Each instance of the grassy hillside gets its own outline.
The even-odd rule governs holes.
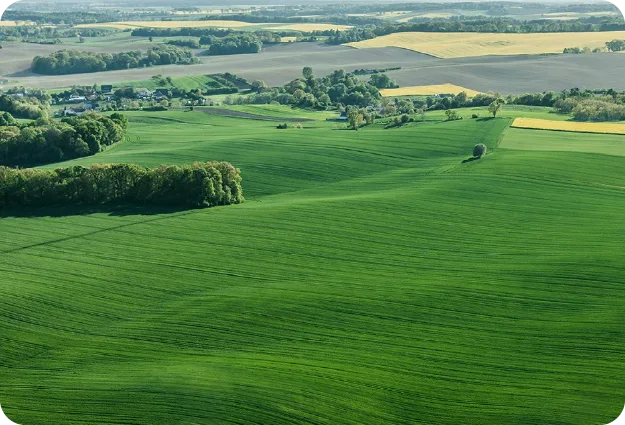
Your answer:
[[[96,157],[64,165],[125,161],[148,165],[215,159],[229,161],[242,169],[247,202],[239,206],[191,211],[107,208],[96,211],[55,209],[5,213],[0,220],[0,342],[0,401],[7,416],[20,424],[133,424],[137,423],[266,424],[606,424],[622,412],[625,347],[622,244],[625,228],[624,158],[612,155],[494,148],[509,119],[433,122],[386,130],[379,125],[356,132],[332,128],[332,123],[313,121],[304,129],[275,130],[275,123],[209,116],[200,112],[131,113],[130,140]],[[486,143],[493,152],[481,160],[462,164],[476,143]]]

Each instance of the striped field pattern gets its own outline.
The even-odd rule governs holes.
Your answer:
[[[0,404],[9,418],[20,424],[557,424],[604,425],[623,410],[625,369],[625,266],[623,260],[625,193],[624,157],[608,155],[495,148],[510,119],[495,119],[416,123],[386,131],[380,124],[356,132],[332,128],[333,124],[315,120],[303,129],[275,130],[275,123],[213,116],[198,112],[130,113],[130,139],[100,155],[63,165],[127,161],[147,166],[214,159],[229,161],[242,169],[246,201],[243,205],[202,210],[172,211],[137,208],[59,209],[2,212],[0,223]],[[486,143],[491,153],[480,160],[463,163],[476,143]]]
[[[514,120],[512,127],[531,129],[562,131],[590,133],[615,134],[625,135],[625,124],[615,123],[599,123],[585,122],[557,121],[519,117]]]

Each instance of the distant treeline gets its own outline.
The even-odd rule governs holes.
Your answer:
[[[237,54],[258,53],[262,50],[264,43],[278,43],[281,39],[281,35],[270,31],[263,31],[247,32],[223,29],[203,28],[185,28],[179,29],[157,28],[153,29],[137,29],[132,32],[132,36],[155,37],[172,37],[187,36],[200,37],[199,41],[194,39],[186,40],[170,40],[167,44],[192,48],[198,48],[202,46],[209,46],[208,50],[204,51],[201,55],[226,55]]]
[[[260,11],[255,14],[239,14],[217,15],[209,15],[200,19],[205,21],[212,20],[221,20],[225,19],[253,23],[321,23],[343,25],[357,25],[378,24],[384,21],[379,18],[368,16],[355,16],[341,15],[312,17],[310,16],[294,16],[283,14],[270,14],[265,11]]]
[[[85,114],[77,117],[65,118],[60,122],[54,121],[49,121],[42,123],[35,122],[21,126],[10,120],[9,116],[3,116],[3,120],[9,123],[5,126],[0,126],[0,165],[24,167],[40,165],[92,155],[98,153],[105,147],[123,140],[128,123],[125,116],[116,113],[108,117],[96,114]]]
[[[194,208],[243,203],[240,171],[227,162],[208,162],[182,166],[163,166],[151,169],[129,164],[116,164],[94,165],[88,168],[79,167],[51,170],[26,169],[22,170],[0,167],[0,208],[13,207],[41,207],[71,205],[132,204],[174,205]]]
[[[252,31],[244,31],[220,28],[139,28],[131,31],[131,36],[142,37],[200,37],[199,43],[202,45],[210,45],[217,39],[233,35],[247,35],[252,34],[259,38],[264,43],[279,43],[282,36],[290,35],[293,31],[276,32],[264,30]]]
[[[30,10],[6,10],[2,16],[2,20],[27,21],[33,21],[42,24],[50,23],[51,24],[65,24],[69,25],[84,24],[104,22],[110,22],[118,20],[119,16],[113,12],[81,12],[77,11],[67,12],[38,12]]]
[[[119,31],[114,29],[94,28],[88,28],[78,29],[74,28],[64,29],[60,29],[57,27],[45,27],[29,25],[24,25],[13,27],[0,27],[0,39],[7,41],[20,41],[45,44],[61,44],[61,38],[82,37],[97,37],[109,35]]]
[[[37,119],[47,115],[47,105],[43,104],[35,97],[16,99],[12,96],[6,95],[0,95],[0,111],[4,111],[9,113],[16,118],[27,119]],[[50,99],[50,96],[46,94],[46,98]]]
[[[371,39],[389,34],[403,32],[472,32],[495,33],[539,33],[580,32],[615,31],[625,30],[625,22],[620,18],[591,18],[567,21],[546,20],[526,21],[522,22],[511,18],[481,18],[466,20],[458,19],[440,20],[430,20],[426,22],[387,23],[354,28],[338,32],[328,38],[327,43],[332,44],[340,44]]]
[[[47,56],[35,56],[31,66],[32,71],[39,74],[56,75],[96,72],[173,64],[192,64],[199,63],[199,59],[195,58],[189,49],[168,45],[154,46],[146,52],[134,51],[110,54],[73,50],[62,50]]]

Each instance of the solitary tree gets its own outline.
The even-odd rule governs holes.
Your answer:
[[[304,67],[302,73],[305,79],[310,79],[314,77],[313,71],[311,67]]]
[[[363,115],[361,111],[355,108],[353,108],[349,111],[348,115],[348,119],[350,128],[357,130],[364,123],[364,119]]]
[[[448,121],[458,120],[460,118],[457,112],[458,111],[456,111],[452,109],[449,109],[445,111],[445,112]]]
[[[487,146],[481,143],[480,144],[476,144],[473,150],[473,156],[477,158],[484,156],[487,152]]]
[[[492,113],[494,118],[503,108],[503,106],[505,102],[503,98],[498,98],[492,102],[489,106],[488,109],[489,113]]]

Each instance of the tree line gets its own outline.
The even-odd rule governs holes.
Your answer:
[[[97,72],[111,70],[118,70],[172,64],[192,64],[199,63],[199,59],[195,58],[192,52],[188,49],[170,45],[163,45],[150,48],[147,52],[135,51],[109,54],[74,50],[63,50],[53,53],[48,56],[35,56],[31,66],[32,71],[39,74],[56,75]]]
[[[4,114],[2,118],[9,122],[8,126],[0,126],[0,165],[16,167],[23,167],[40,165],[93,155],[101,151],[107,146],[120,142],[124,138],[128,123],[126,117],[118,113],[114,113],[109,117],[102,115],[91,113],[75,117],[65,118],[59,122],[42,120],[19,126]]]
[[[401,23],[387,22],[377,25],[370,25],[353,28],[335,33],[328,38],[327,43],[335,45],[372,39],[377,37],[400,32],[473,32],[496,33],[541,33],[614,31],[625,30],[625,22],[620,18],[589,18],[567,21],[547,20],[519,21],[512,18],[496,18],[462,18],[442,20],[430,20],[423,22],[413,22]]]
[[[227,162],[197,162],[191,165],[179,166],[163,166],[150,169],[130,164],[106,164],[94,165],[87,168],[79,166],[54,170],[24,169],[14,169],[0,166],[0,208],[15,207],[41,207],[71,205],[132,204],[172,205],[196,208],[243,203],[240,171]]]

